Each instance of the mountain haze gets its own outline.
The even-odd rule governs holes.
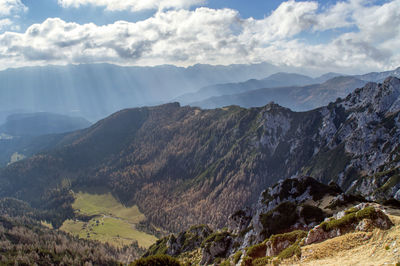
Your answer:
[[[287,107],[295,111],[305,111],[320,107],[336,100],[337,98],[345,96],[356,88],[363,86],[366,82],[381,82],[389,76],[400,77],[400,68],[390,71],[366,73],[368,74],[350,76],[331,72],[315,78],[297,74],[280,72],[260,80],[253,79],[245,82],[220,84],[205,87],[194,93],[189,93],[181,96],[176,99],[179,103],[206,108],[213,108],[231,105],[238,105],[244,107],[257,107],[262,106],[267,102],[273,101],[285,107]]]
[[[213,96],[228,95],[241,93],[253,90],[255,89],[266,88],[282,87],[289,86],[300,86],[312,84],[321,82],[321,78],[316,79],[303,75],[293,73],[289,73],[279,72],[261,80],[253,79],[243,82],[236,83],[218,84],[205,87],[202,88],[196,92],[192,93],[185,94],[175,99],[177,101],[184,105],[189,104],[193,102],[203,100]]]
[[[91,126],[91,123],[85,119],[80,117],[72,117],[64,115],[43,112],[41,113],[18,113],[9,115],[4,124],[0,125],[0,166],[4,166],[8,164],[30,156],[40,151],[45,149],[53,144],[55,140],[58,140],[60,135],[56,135],[54,134],[70,132]]]
[[[210,109],[231,105],[238,105],[242,107],[259,107],[265,105],[265,102],[272,101],[278,103],[283,106],[291,109],[295,111],[305,111],[317,108],[336,100],[337,98],[344,97],[355,89],[363,86],[367,82],[351,77],[335,77],[321,84],[317,84],[302,86],[298,86],[271,88],[256,89],[241,93],[211,97],[202,101],[189,103],[189,105]]]
[[[85,119],[81,117],[73,117],[62,115],[50,113],[46,113],[31,113],[13,114],[8,116],[6,123],[0,126],[0,133],[4,133],[8,135],[15,136],[37,136],[41,135],[61,133],[78,130],[79,129],[85,128],[90,126],[90,122]]]
[[[0,111],[6,111],[18,109],[23,109],[29,112],[49,112],[82,116],[92,121],[97,120],[123,108],[146,105],[166,101],[186,92],[194,91],[204,86],[216,83],[227,82],[236,82],[252,78],[260,78],[277,71],[277,67],[265,63],[260,64],[248,65],[213,66],[209,65],[196,65],[186,68],[167,65],[152,67],[125,67],[108,64],[91,64],[56,66],[30,67],[11,69],[0,71]]]

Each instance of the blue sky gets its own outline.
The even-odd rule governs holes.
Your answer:
[[[137,12],[123,11],[104,11],[104,7],[98,6],[83,6],[78,9],[74,8],[63,8],[58,4],[56,0],[21,0],[21,2],[29,8],[29,12],[23,15],[21,22],[22,29],[24,29],[33,23],[39,23],[50,17],[58,17],[66,21],[72,22],[85,23],[93,22],[98,25],[102,25],[112,23],[118,20],[124,20],[134,22],[142,20],[152,16],[157,11],[153,10],[146,10]],[[280,5],[284,1],[272,0],[252,0],[248,1],[240,0],[209,0],[203,4],[196,6],[190,8],[193,9],[199,6],[206,6],[214,9],[229,8],[238,10],[243,18],[251,17],[260,19],[268,15]],[[327,4],[331,4],[336,1],[331,1],[319,1],[320,3]]]
[[[391,69],[400,65],[400,0],[346,0],[340,1],[328,0],[324,1],[228,0],[51,0],[0,0],[0,68],[15,67],[30,65],[94,63],[104,62],[125,65],[148,65],[171,64],[185,66],[199,63],[212,64],[258,63],[267,62],[277,65],[308,68],[326,72],[338,70],[361,71]]]
[[[137,12],[122,11],[104,12],[104,7],[98,6],[83,6],[78,9],[74,8],[63,8],[58,4],[56,0],[21,0],[21,2],[29,8],[29,12],[24,15],[21,21],[25,27],[29,26],[30,24],[44,21],[47,17],[59,17],[66,21],[72,21],[82,23],[92,22],[99,25],[111,23],[117,20],[125,20],[133,22],[145,19],[156,13],[154,10],[148,10]],[[268,15],[280,5],[284,1],[272,0],[251,0],[247,1],[241,0],[209,0],[197,6],[206,6],[214,9],[229,8],[238,10],[243,18],[253,17],[254,18],[260,19]],[[334,5],[337,1],[331,0],[319,1],[321,7],[326,7]],[[370,1],[376,4],[382,4],[389,1],[383,0],[378,1]],[[198,7],[196,6],[191,9]]]

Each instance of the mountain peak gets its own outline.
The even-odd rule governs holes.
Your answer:
[[[355,90],[353,93],[349,94],[345,100],[344,107],[347,109],[364,109],[368,107],[372,110],[379,114],[387,112],[391,112],[400,109],[400,81],[397,77],[389,76],[381,83],[369,82],[363,87]]]
[[[265,111],[280,110],[289,110],[289,109],[282,106],[278,104],[273,101],[269,102],[266,106],[265,104],[264,109]]]
[[[384,80],[383,84],[389,84],[393,86],[400,86],[400,79],[394,76],[390,76],[388,77]],[[396,72],[398,70],[400,70],[400,66],[397,70],[396,68]]]

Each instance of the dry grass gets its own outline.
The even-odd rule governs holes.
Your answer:
[[[202,257],[201,249],[200,248],[190,252],[186,252],[180,255],[179,256],[178,258],[182,265],[200,265],[200,264]]]
[[[360,232],[351,233],[316,244],[302,247],[302,255],[300,260],[295,261],[294,259],[285,261],[282,265],[338,265],[342,266],[351,265],[395,265],[400,262],[400,217],[396,216],[389,216],[396,226],[386,231],[377,229],[370,233]]]
[[[354,248],[365,244],[371,237],[373,233],[357,232],[355,233],[347,234],[342,236],[327,240],[319,244],[306,246],[302,248],[302,255],[301,257],[302,261],[311,261],[334,256],[339,253],[345,251],[350,250]]]

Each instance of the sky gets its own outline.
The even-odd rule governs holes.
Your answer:
[[[360,73],[370,71],[379,71],[395,69],[400,66],[400,0],[347,0],[341,1],[329,0],[321,1],[232,0],[0,0],[0,69],[25,66],[94,63],[109,63],[121,65],[149,66],[167,64],[182,66],[198,64],[226,65],[233,64],[249,64],[267,62],[275,65],[310,69],[319,72],[331,71]]]

